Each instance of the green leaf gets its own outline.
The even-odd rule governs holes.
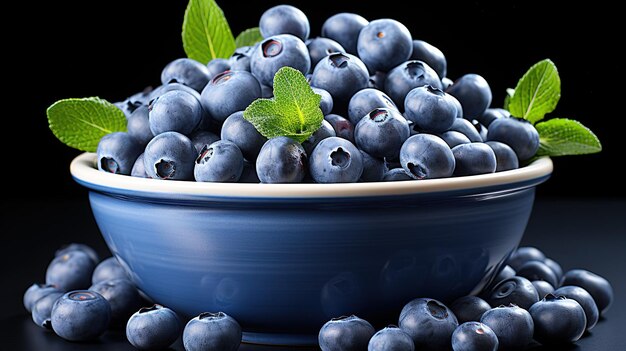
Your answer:
[[[534,124],[538,121],[542,120],[547,113],[551,112],[555,109],[560,97],[560,78],[556,67],[551,60],[546,59],[532,66],[519,81],[516,87],[513,95],[510,99],[509,110],[513,116],[523,118]]]
[[[537,153],[538,156],[553,156],[574,155],[596,153],[601,151],[602,147],[600,142],[596,135],[589,129],[577,121],[568,119],[559,118],[555,118],[544,122],[539,123],[535,126],[540,136],[540,147]]]
[[[184,49],[188,57],[205,64],[215,58],[227,58],[231,56],[235,49],[235,41],[230,28],[222,10],[214,0],[190,0],[185,12],[183,24],[182,37]]]
[[[252,27],[254,28],[249,28],[243,31],[236,37],[235,42],[237,48],[248,46],[252,46],[264,39],[263,38],[258,27]]]
[[[96,97],[89,97],[80,99],[76,98],[60,100],[51,105],[47,110],[47,117],[49,122],[49,126],[54,135],[62,142],[71,147],[84,151],[95,152],[100,139],[104,136],[113,132],[120,132],[126,131],[126,118],[123,112],[115,106],[107,101]]]
[[[511,88],[507,88],[506,91],[506,95],[504,101],[503,108],[507,110],[509,110],[510,100],[513,95],[514,95],[515,91],[515,90]]]
[[[321,96],[313,92],[302,72],[290,67],[282,67],[274,77],[273,85],[274,99],[256,99],[244,112],[244,118],[252,123],[261,134],[268,138],[286,136],[298,141],[302,142],[309,138],[321,125],[323,118],[323,114],[320,108]]]

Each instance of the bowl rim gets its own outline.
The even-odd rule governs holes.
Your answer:
[[[107,191],[122,194],[157,196],[168,195],[175,197],[209,197],[232,198],[311,198],[366,197],[387,196],[470,190],[520,183],[537,182],[547,179],[553,170],[553,163],[549,157],[541,157],[524,167],[513,170],[481,175],[424,180],[385,182],[317,184],[313,183],[282,184],[234,183],[217,183],[151,179],[119,175],[99,171],[96,166],[96,154],[86,152],[75,157],[70,164],[70,173],[78,183],[92,190]]]

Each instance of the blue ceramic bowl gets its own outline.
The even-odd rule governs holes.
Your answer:
[[[464,295],[478,291],[492,280],[506,258],[519,244],[531,212],[536,186],[548,179],[552,169],[551,159],[543,158],[522,169],[478,176],[406,182],[336,184],[228,184],[154,180],[108,174],[95,169],[95,154],[82,154],[71,163],[71,173],[77,182],[89,189],[89,197],[94,216],[110,249],[128,271],[139,288],[153,299],[189,318],[205,311],[224,311],[237,319],[244,329],[244,341],[260,343],[291,345],[316,344],[319,328],[332,317],[354,314],[371,321],[377,329],[396,322],[403,304],[416,297],[431,297],[447,302]]]

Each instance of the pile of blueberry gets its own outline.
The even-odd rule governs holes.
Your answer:
[[[51,330],[59,336],[68,341],[87,341],[95,339],[110,329],[125,329],[128,341],[139,350],[160,350],[168,348],[182,335],[184,348],[188,351],[213,350],[220,351],[235,351],[240,345],[242,334],[241,328],[236,320],[222,312],[213,313],[205,312],[192,319],[183,327],[179,316],[172,310],[161,305],[148,303],[147,298],[135,286],[116,258],[110,257],[100,262],[97,253],[91,248],[83,244],[71,244],[59,250],[47,268],[45,284],[34,284],[26,290],[23,299],[24,306],[31,315],[35,324],[47,330]]]
[[[447,60],[439,49],[421,40],[413,40],[410,31],[401,23],[392,19],[367,20],[357,14],[341,13],[328,18],[323,25],[320,37],[310,39],[309,21],[303,12],[293,6],[281,5],[269,9],[261,17],[259,26],[264,39],[254,46],[238,48],[230,59],[215,59],[205,65],[187,58],[177,59],[167,65],[161,75],[162,85],[153,90],[148,89],[116,104],[128,117],[128,133],[113,133],[102,138],[97,150],[98,170],[146,178],[219,182],[282,183],[307,182],[325,183],[393,181],[483,174],[514,169],[534,156],[539,146],[539,134],[530,123],[512,116],[505,110],[491,107],[492,93],[486,79],[476,74],[467,74],[453,81],[446,77]],[[272,97],[273,76],[283,66],[295,68],[307,77],[313,90],[322,97],[320,107],[325,117],[321,127],[307,140],[301,143],[286,137],[264,138],[242,113],[255,99]]]

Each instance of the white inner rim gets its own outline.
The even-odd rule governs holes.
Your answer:
[[[224,197],[247,197],[280,198],[308,197],[312,198],[327,197],[378,196],[436,192],[477,188],[521,182],[542,177],[550,174],[553,169],[552,161],[548,158],[541,158],[526,167],[514,170],[482,175],[426,180],[387,182],[330,184],[312,184],[308,183],[292,184],[258,184],[236,183],[216,183],[149,179],[111,174],[96,170],[96,155],[92,153],[83,153],[75,158],[70,165],[70,172],[76,179],[96,185],[129,191],[183,195],[217,196]]]

